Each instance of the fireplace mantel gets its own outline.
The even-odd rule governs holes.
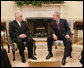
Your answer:
[[[28,18],[34,18],[35,17],[40,18],[38,17],[43,18],[43,17],[48,18],[46,17],[51,18],[53,17],[53,13],[56,11],[58,11],[62,14],[59,16],[63,17],[63,13],[62,6],[63,8],[64,4],[53,4],[55,5],[51,4],[47,4],[49,5],[43,4],[42,7],[37,7],[29,5],[29,6],[26,5],[22,6],[20,10],[22,10],[23,14],[23,19]]]

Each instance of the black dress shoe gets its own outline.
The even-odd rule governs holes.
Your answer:
[[[27,57],[32,59],[34,60],[37,60],[37,58],[33,56],[31,57]]]
[[[53,57],[53,54],[51,54],[49,53],[47,57],[45,58],[47,59],[51,59],[49,58]]]
[[[32,58],[33,60],[37,60],[37,58],[33,56]]]
[[[62,65],[65,65],[66,63],[66,59],[64,57],[62,60]]]
[[[24,64],[26,62],[25,58],[22,58],[21,62],[22,61]]]

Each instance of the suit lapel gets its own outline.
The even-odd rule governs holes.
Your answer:
[[[23,28],[24,27],[24,23],[22,21],[21,23],[21,27],[19,28]]]
[[[17,20],[15,23],[17,27],[20,27],[18,23],[17,24]]]
[[[60,18],[60,31],[62,28],[62,22]]]
[[[54,26],[57,28],[55,29],[59,29],[57,27],[56,21],[54,21]],[[62,22],[60,18],[60,30],[62,27]]]
[[[54,21],[54,25],[58,31],[58,25],[57,27],[56,21]],[[60,29],[61,27],[61,19],[60,21]]]
[[[16,27],[20,32],[21,28],[17,22],[16,20],[15,25]]]
[[[54,25],[57,29],[57,25],[55,20],[54,23]]]

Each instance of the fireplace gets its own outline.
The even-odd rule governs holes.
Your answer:
[[[62,8],[63,6],[63,4],[54,4],[56,5],[50,4],[51,5],[47,4],[49,5],[42,5],[41,7],[27,6],[25,5],[19,9],[22,11],[23,15],[23,16],[24,21],[26,19],[28,25],[31,31],[31,35],[35,37],[45,37],[49,35],[50,33],[51,27],[50,29],[50,24],[52,21],[53,17],[53,13],[57,11],[60,12],[61,16],[60,14],[60,17],[63,18],[63,13],[64,13]]]
[[[50,25],[52,21],[52,18],[26,18],[27,23],[31,32],[31,35],[34,37],[45,37],[49,35],[50,33],[50,29],[51,31]]]

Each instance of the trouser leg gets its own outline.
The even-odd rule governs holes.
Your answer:
[[[51,55],[52,53],[52,48],[53,38],[50,34],[50,36],[48,36],[47,41],[48,50]]]
[[[21,57],[24,58],[24,50],[23,43],[22,39],[17,39],[16,43],[17,41],[17,44],[19,51]]]
[[[72,42],[70,38],[66,39],[64,39],[63,42],[65,47],[64,50],[64,57],[67,57],[71,55],[72,49]]]
[[[30,36],[26,41],[27,41],[27,42],[28,47],[27,45],[28,52],[28,57],[32,57],[33,55],[33,40]]]

